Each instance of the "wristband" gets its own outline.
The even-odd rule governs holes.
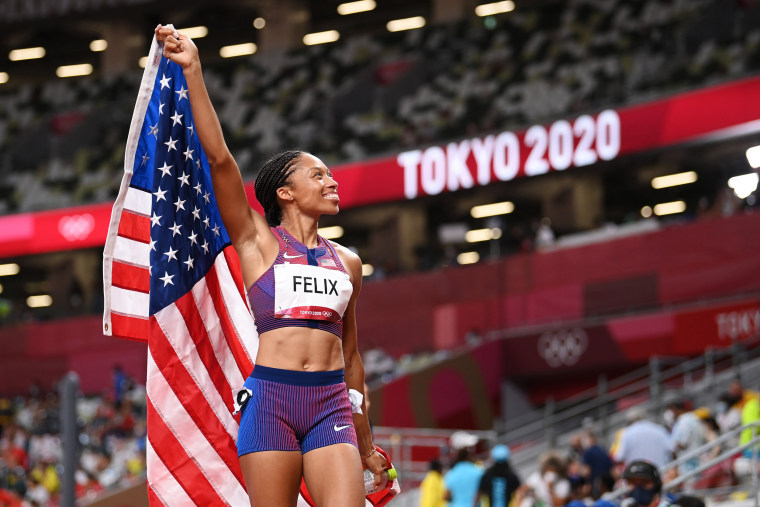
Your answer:
[[[378,453],[377,449],[373,446],[373,448],[371,452],[366,456],[363,458],[365,461],[374,454],[378,454]]]

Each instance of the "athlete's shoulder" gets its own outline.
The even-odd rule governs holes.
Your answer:
[[[352,250],[340,244],[330,240],[328,240],[330,244],[336,251],[339,255],[342,262],[348,267],[361,270],[362,262],[358,254]]]

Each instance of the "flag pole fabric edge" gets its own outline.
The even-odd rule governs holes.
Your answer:
[[[103,281],[104,299],[103,332],[105,336],[112,336],[113,330],[111,319],[111,297],[113,257],[118,229],[133,171],[135,156],[146,112],[151,98],[160,60],[163,46],[159,45],[154,35],[151,45],[146,67],[143,74],[136,105],[130,125],[124,160],[124,175],[122,179],[118,195],[113,206],[103,256]]]

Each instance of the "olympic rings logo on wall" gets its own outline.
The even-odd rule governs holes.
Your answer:
[[[557,368],[563,366],[568,366],[576,364],[587,349],[589,339],[587,333],[582,328],[574,328],[569,330],[547,331],[540,336],[538,342],[538,353],[547,363],[551,368]]]
[[[60,219],[58,223],[58,229],[61,235],[67,240],[71,242],[86,239],[94,229],[95,225],[95,219],[90,213],[84,213],[86,214],[65,216]]]

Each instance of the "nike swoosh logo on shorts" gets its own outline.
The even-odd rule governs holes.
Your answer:
[[[343,426],[339,426],[336,424],[333,429],[337,432],[352,426],[351,424]]]
[[[282,255],[284,258],[289,259],[297,258],[302,256],[302,254],[294,255],[290,255],[286,253]]]

